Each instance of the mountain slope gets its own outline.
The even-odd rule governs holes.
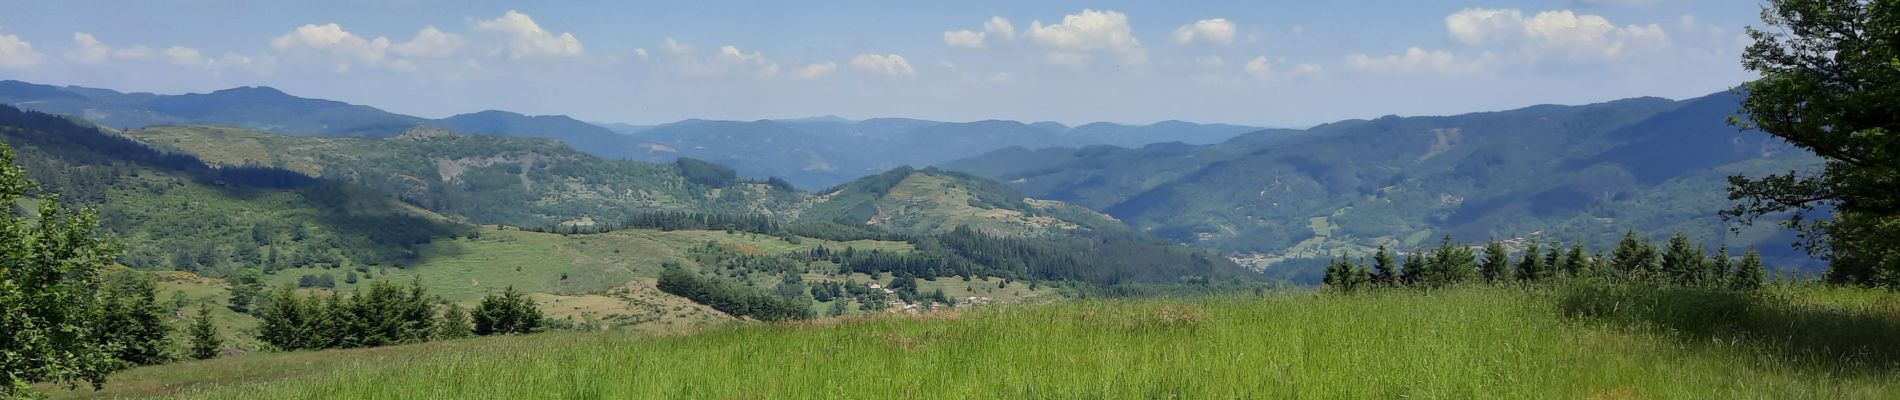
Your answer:
[[[1738,95],[1724,93],[1683,101],[1644,98],[1581,106],[1539,106],[1509,111],[1442,117],[1385,118],[1331,123],[1297,133],[1266,131],[1207,146],[1152,146],[1141,149],[1098,148],[1002,151],[949,165],[1005,181],[1029,194],[1094,207],[1166,238],[1272,262],[1294,257],[1323,257],[1346,250],[1362,254],[1377,243],[1409,248],[1446,233],[1466,242],[1540,234],[1549,239],[1585,241],[1598,249],[1606,248],[1628,228],[1656,237],[1679,231],[1706,242],[1761,247],[1784,263],[1805,262],[1768,229],[1751,229],[1736,237],[1713,213],[1726,203],[1723,176],[1816,166],[1816,159],[1758,132],[1739,133],[1723,122],[1737,107]]]
[[[430,128],[417,128],[391,138],[319,137],[283,136],[226,127],[204,126],[159,126],[132,131],[126,134],[152,144],[186,152],[222,165],[269,165],[373,188],[438,212],[467,218],[471,222],[537,227],[560,223],[585,226],[600,222],[617,222],[637,213],[666,210],[703,212],[772,214],[777,203],[794,201],[804,195],[780,184],[742,182],[735,178],[720,182],[702,182],[687,178],[680,165],[606,160],[576,151],[562,143],[544,139],[478,135],[461,135]]]
[[[321,181],[290,171],[253,167],[222,168],[206,164],[194,157],[161,152],[142,143],[64,118],[0,106],[0,137],[19,154],[15,161],[47,190],[86,206],[99,207],[105,230],[127,246],[122,262],[133,267],[222,271],[249,266],[271,269],[314,264],[332,265],[397,264],[415,259],[415,246],[466,233],[468,228],[366,189]]]
[[[881,174],[857,180],[819,194],[799,214],[800,219],[810,221],[835,221],[873,226],[896,233],[915,235],[946,233],[961,227],[970,228],[990,235],[1020,237],[1046,237],[1128,232],[1127,228],[1111,217],[1083,208],[1060,202],[1028,198],[998,183],[969,175],[930,168],[919,170],[908,167],[900,167]]]

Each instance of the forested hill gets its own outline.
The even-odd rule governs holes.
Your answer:
[[[309,264],[401,264],[416,257],[415,247],[438,239],[468,234],[467,228],[371,190],[323,181],[292,171],[264,167],[214,166],[189,155],[159,151],[149,145],[63,117],[0,106],[0,136],[17,154],[15,161],[41,184],[41,191],[59,194],[62,199],[99,209],[106,232],[126,245],[122,262],[135,267],[223,273],[240,266],[270,269]]]
[[[910,235],[945,233],[963,227],[998,236],[1043,237],[1114,234],[1133,234],[1126,226],[1103,214],[1061,202],[1033,199],[999,183],[971,175],[928,168],[920,170],[909,167],[899,167],[883,173],[867,177],[818,193],[808,207],[800,210],[797,219],[805,221],[838,221],[842,223],[868,225],[887,231]]]
[[[1739,132],[1724,121],[1738,109],[1739,94],[1721,93],[1684,101],[1643,98],[1580,106],[1537,106],[1517,110],[1438,117],[1389,117],[1333,123],[1303,131],[1269,130],[1241,136],[1222,144],[1203,146],[1159,145],[1130,149],[1099,146],[1078,149],[1006,150],[947,164],[946,169],[969,171],[1004,182],[1030,196],[1068,201],[1104,211],[1136,227],[1170,239],[1273,262],[1290,257],[1321,257],[1350,250],[1361,254],[1377,243],[1411,249],[1444,233],[1465,241],[1532,236],[1587,243],[1604,249],[1631,228],[1657,239],[1678,231],[1705,243],[1760,247],[1780,262],[1804,262],[1771,227],[1748,229],[1738,236],[1713,212],[1726,206],[1725,177],[1734,174],[1758,174],[1819,166],[1818,159],[1759,132]]]
[[[586,226],[602,222],[614,222],[639,213],[657,211],[688,211],[708,213],[773,215],[783,204],[794,203],[806,195],[781,182],[743,180],[725,167],[689,160],[663,164],[607,160],[573,150],[565,144],[544,139],[462,134],[431,128],[415,128],[391,138],[282,136],[228,127],[208,126],[158,126],[126,132],[130,136],[161,147],[189,153],[221,165],[267,165],[369,187],[436,211],[481,223],[534,227],[562,224]]]

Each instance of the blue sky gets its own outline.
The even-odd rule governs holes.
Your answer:
[[[335,99],[431,118],[495,108],[532,114],[565,114],[592,121],[651,123],[691,118],[750,119],[837,115],[851,118],[912,117],[954,121],[996,119],[1142,123],[1172,119],[1288,127],[1385,115],[1434,115],[1496,110],[1544,103],[1581,104],[1636,96],[1696,97],[1737,85],[1753,76],[1739,67],[1743,27],[1758,24],[1759,6],[1742,0],[1657,0],[1440,1],[1436,0],[1128,2],[1022,1],[884,2],[565,1],[524,4],[438,0],[348,0],[335,2],[0,0],[0,78],[162,93],[202,92],[236,86],[267,85],[301,96]]]

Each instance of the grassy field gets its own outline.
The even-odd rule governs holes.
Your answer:
[[[376,349],[254,355],[131,370],[113,376],[106,392],[62,392],[56,398],[155,396],[214,399],[389,398],[1510,398],[1900,398],[1900,294],[1879,291],[1803,287],[1775,289],[1763,297],[1692,291],[1540,290],[1469,288],[1433,292],[1397,291],[1342,296],[1289,293],[1239,298],[1073,302],[988,308],[954,313],[845,319],[782,325],[730,325],[689,335],[653,335],[619,332],[485,338]]]

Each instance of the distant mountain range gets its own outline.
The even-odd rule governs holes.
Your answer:
[[[1735,174],[1758,175],[1819,166],[1820,159],[1760,132],[1742,132],[1724,122],[1739,108],[1739,94],[1722,93],[1683,101],[1642,98],[1579,106],[1537,106],[1515,110],[1440,117],[1391,117],[1337,122],[1303,130],[1263,130],[1211,145],[1161,144],[1132,149],[1106,146],[1040,149],[1012,148],[944,164],[945,168],[997,179],[1033,197],[1067,201],[1105,212],[1138,228],[1174,240],[1250,258],[1263,265],[1290,259],[1366,253],[1381,243],[1403,251],[1433,243],[1444,234],[1466,242],[1539,236],[1547,240],[1582,241],[1604,250],[1630,228],[1656,238],[1678,231],[1709,243],[1761,248],[1784,265],[1815,263],[1790,249],[1788,234],[1767,223],[1735,233],[1714,212],[1727,206],[1725,177]]]
[[[530,116],[493,109],[435,120],[398,114],[367,106],[293,96],[268,87],[242,87],[201,94],[162,95],[70,86],[41,85],[17,81],[0,81],[0,103],[34,111],[79,116],[100,125],[123,129],[165,124],[197,124],[226,125],[283,135],[389,137],[421,125],[464,133],[545,138],[562,141],[581,151],[605,158],[668,162],[681,157],[699,158],[732,167],[745,177],[777,176],[806,189],[825,188],[902,165],[932,165],[1012,146],[1032,148],[1102,144],[1128,146],[1165,142],[1208,144],[1258,129],[1252,127],[1172,121],[1140,126],[1099,123],[1071,127],[1051,122],[978,121],[961,123],[903,119],[849,120],[833,116],[784,120],[732,121],[689,120],[654,126],[586,123],[566,116]]]

